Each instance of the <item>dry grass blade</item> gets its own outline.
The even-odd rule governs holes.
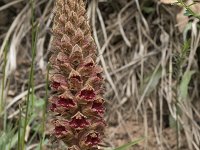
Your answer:
[[[24,0],[16,0],[7,4],[5,4],[5,5],[0,7],[0,11],[2,11],[12,6],[13,5],[14,5],[23,1]]]
[[[131,1],[126,5],[125,6],[123,9],[122,8],[118,15],[118,22],[121,34],[124,40],[127,45],[127,46],[131,47],[131,43],[130,42],[126,36],[124,30],[122,26],[122,21],[121,17],[123,12],[127,10],[126,9],[132,5],[133,3],[133,1]]]

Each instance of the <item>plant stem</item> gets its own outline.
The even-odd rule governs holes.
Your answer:
[[[30,0],[31,8],[31,12],[32,16],[31,20],[32,30],[32,45],[31,43],[32,56],[31,69],[29,77],[28,92],[27,96],[25,117],[24,124],[24,128],[23,126],[24,130],[23,135],[22,150],[26,149],[25,148],[25,144],[24,141],[25,143],[26,128],[29,121],[29,116],[32,112],[33,107],[34,103],[34,64],[35,60],[36,46],[36,41],[38,29],[37,23],[35,26],[34,23],[35,19],[34,14],[34,5],[33,0]],[[31,106],[30,103],[30,93],[31,95]],[[32,109],[30,110],[29,111],[29,106]]]
[[[41,136],[40,141],[40,150],[42,150],[42,146],[45,138],[45,130],[46,116],[47,105],[48,99],[47,101],[48,97],[48,91],[49,83],[48,85],[49,81],[49,65],[47,65],[47,69],[46,80],[45,95],[45,101],[44,99],[45,102],[43,106],[42,122]]]
[[[2,87],[0,101],[0,115],[2,113],[4,104],[4,90],[5,84],[6,70],[7,58],[8,48],[8,44],[7,44],[4,50],[4,57],[3,72],[2,85],[1,84]]]

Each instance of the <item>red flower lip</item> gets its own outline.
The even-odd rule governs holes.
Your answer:
[[[72,118],[70,122],[69,123],[70,127],[74,128],[78,130],[80,130],[86,128],[88,125],[89,127],[89,120],[88,122],[87,117],[82,114],[83,113],[77,112]]]
[[[100,115],[102,115],[103,114],[105,110],[103,105],[104,101],[102,98],[100,98],[94,101],[93,102],[91,109],[95,112],[96,112]]]
[[[89,90],[85,89],[86,90],[82,90],[80,96],[81,97],[88,100],[91,99],[93,99],[95,96],[95,94],[93,90]]]
[[[53,89],[57,89],[62,85],[58,82],[54,81],[51,85]]]
[[[53,131],[54,135],[58,138],[62,138],[68,136],[70,137],[72,133],[68,128],[67,130],[68,122],[60,120],[54,120],[53,123],[55,126],[55,127]]]
[[[95,145],[99,144],[100,140],[99,138],[99,134],[96,132],[92,132],[94,133],[90,133],[87,135],[85,143],[88,145],[93,146],[97,146]]]
[[[87,57],[83,64],[85,67],[94,67],[95,63],[94,61],[91,57]]]
[[[57,103],[57,106],[61,106],[67,108],[74,107],[76,105],[73,100],[73,99],[68,98],[64,98],[60,97]]]
[[[82,140],[80,144],[82,148],[83,147],[86,149],[90,148],[94,148],[97,147],[97,146],[100,142],[100,134],[99,133],[94,131],[90,131],[90,132],[82,137]]]
[[[99,117],[102,118],[105,111],[104,104],[105,100],[102,98],[98,96],[97,97],[97,98],[87,104],[87,106],[82,109],[84,110],[82,110],[84,115],[88,116],[92,116],[94,115],[99,118]]]
[[[76,102],[74,101],[72,96],[69,96],[71,95],[67,92],[63,94],[58,96],[53,96],[49,98],[50,103],[52,103],[50,109],[50,110],[54,112],[63,113],[67,111],[71,111],[74,110],[77,106]]]
[[[88,83],[81,91],[79,95],[77,96],[82,100],[87,102],[92,101],[93,101],[96,95],[94,90]]]
[[[66,131],[65,127],[60,125],[61,126],[56,126],[54,130],[55,133],[58,138],[63,137],[61,136],[65,135]]]

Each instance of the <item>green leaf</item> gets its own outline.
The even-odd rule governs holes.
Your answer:
[[[144,140],[144,138],[141,138],[137,140],[126,144],[118,148],[114,149],[115,150],[127,150],[131,147],[135,145]]]
[[[43,108],[44,103],[45,105],[45,100],[43,99],[38,99],[35,103],[35,107],[41,108],[42,106]]]
[[[180,85],[180,96],[185,99],[186,97],[187,99],[188,93],[188,86],[191,80],[192,75],[196,72],[194,71],[187,71],[189,72],[185,72],[182,78]]]
[[[155,12],[157,10],[153,7],[143,7],[142,9],[145,13],[149,14]]]
[[[184,14],[186,16],[192,16],[191,12],[187,10],[186,10]]]
[[[153,72],[154,73],[152,73],[145,78],[144,83],[141,87],[140,91],[141,93],[142,95],[142,93],[146,95],[144,96],[147,96],[151,94],[156,88],[162,76],[162,69],[161,67],[157,67]]]
[[[15,133],[16,131],[16,127],[11,126],[13,125],[8,124],[7,127],[6,131],[0,132],[0,149],[3,150],[9,150],[15,146],[17,142],[18,135],[17,134],[19,133]]]

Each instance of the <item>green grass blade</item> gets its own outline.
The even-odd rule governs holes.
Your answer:
[[[187,71],[189,72],[185,72],[182,78],[180,85],[180,94],[181,98],[186,99],[188,95],[188,87],[191,80],[192,76],[195,72],[196,71]]]
[[[46,118],[47,104],[48,94],[49,80],[49,65],[47,65],[47,70],[46,81],[45,94],[45,98],[44,102],[45,102],[43,106],[42,119],[41,131],[40,146],[40,150],[42,150],[42,148],[45,138],[45,128]]]
[[[7,124],[6,131],[0,132],[0,150],[9,150],[16,145],[17,141],[17,133],[15,133],[17,128],[10,124]]]
[[[23,138],[22,147],[20,148],[25,149],[25,142],[26,128],[28,124],[30,116],[31,116],[33,110],[34,102],[34,67],[35,61],[36,49],[36,45],[38,29],[38,25],[33,23],[35,22],[34,8],[34,4],[33,0],[30,0],[31,9],[32,19],[31,17],[32,33],[32,42],[31,44],[32,56],[31,69],[29,77],[28,91],[26,104],[25,119],[23,129],[24,127],[23,136],[22,140]]]
[[[20,113],[19,111],[19,117],[18,130],[18,139],[17,150],[18,150],[22,149],[20,148],[21,146],[20,142],[21,144],[21,130],[22,122],[21,117],[22,115],[21,108],[19,108]]]

